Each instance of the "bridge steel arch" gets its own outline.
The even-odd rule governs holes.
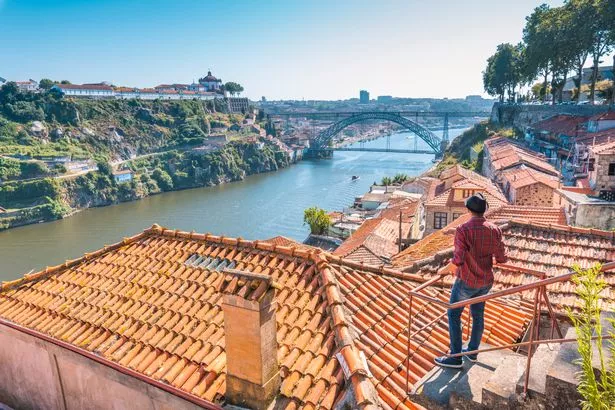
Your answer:
[[[382,120],[394,122],[411,131],[428,144],[429,147],[435,151],[437,157],[442,155],[448,141],[443,140],[428,129],[417,123],[409,119],[404,117],[398,113],[390,112],[366,112],[364,113],[354,114],[339,121],[333,124],[318,134],[314,140],[315,148],[322,149],[326,149],[333,137],[345,128],[355,123],[370,120]]]

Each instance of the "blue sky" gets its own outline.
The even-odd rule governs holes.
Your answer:
[[[110,81],[114,84],[143,87],[172,82],[190,82],[210,70],[224,81],[236,81],[244,86],[246,96],[256,99],[263,95],[270,99],[343,99],[358,96],[359,89],[367,89],[373,97],[380,95],[423,97],[461,97],[482,92],[481,73],[487,58],[501,42],[519,42],[525,18],[542,0],[430,0],[304,0],[234,0],[0,0],[0,76],[12,80],[50,78],[58,80],[67,79],[74,83]],[[561,5],[562,1],[552,0],[548,4]]]

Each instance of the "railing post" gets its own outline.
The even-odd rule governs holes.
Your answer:
[[[538,287],[535,292],[533,312],[533,318],[531,323],[530,332],[530,336],[527,362],[525,371],[524,380],[523,399],[527,398],[527,392],[528,388],[530,371],[533,345],[534,340],[537,316],[538,303],[540,292],[540,287]]]

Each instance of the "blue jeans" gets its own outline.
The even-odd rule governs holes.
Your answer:
[[[461,317],[464,307],[454,309],[449,309],[448,312],[450,347],[450,354],[460,353],[462,349]],[[480,344],[484,328],[484,314],[485,302],[470,305],[470,310],[472,318],[472,325],[471,338],[468,347],[469,351],[477,350]],[[454,303],[487,294],[493,285],[491,284],[481,288],[470,288],[461,280],[457,278],[452,289],[450,299],[450,303]]]

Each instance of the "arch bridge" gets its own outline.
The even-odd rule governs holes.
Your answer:
[[[412,132],[426,142],[437,158],[441,158],[448,142],[445,132],[445,138],[440,138],[427,128],[405,117],[401,113],[389,112],[363,112],[359,113],[354,113],[336,122],[318,134],[311,142],[311,151],[325,151],[334,150],[329,146],[334,137],[345,128],[355,123],[364,121],[375,120],[381,120],[393,122]],[[448,118],[445,118],[445,123],[447,123]]]

